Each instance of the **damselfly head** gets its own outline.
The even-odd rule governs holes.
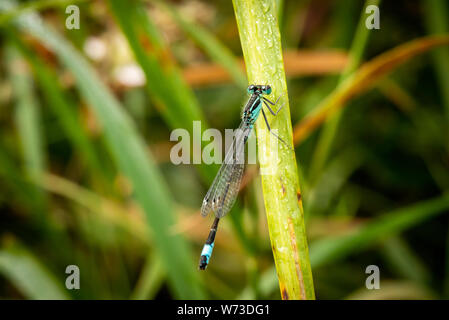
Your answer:
[[[247,90],[249,94],[255,94],[255,93],[267,95],[271,94],[272,91],[271,86],[267,85],[251,85],[249,86],[248,86]]]
[[[271,86],[267,85],[262,85],[261,88],[263,94],[267,95],[271,94],[272,91]]]

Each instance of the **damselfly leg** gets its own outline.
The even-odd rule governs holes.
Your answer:
[[[262,114],[264,118],[267,128],[271,134],[272,134],[278,139],[286,146],[290,149],[292,149],[284,140],[271,130],[271,128],[268,122],[267,118],[263,109],[262,110]]]
[[[284,105],[280,106],[276,112],[274,112],[271,108],[269,104],[273,106],[275,106],[281,97],[280,95],[276,100],[275,102],[270,101],[270,100],[265,97],[261,97],[264,104],[268,109],[273,116],[277,116],[278,114],[282,109]],[[265,113],[262,107],[262,112],[267,128],[271,134],[272,134],[286,146],[290,149],[294,150],[292,147],[287,144],[284,140],[271,130],[271,128],[269,124]]]
[[[285,104],[285,103],[281,106],[280,106],[276,112],[273,111],[269,105],[270,103],[273,106],[275,106],[278,102],[281,97],[280,95],[276,100],[275,102],[270,101],[270,100],[265,97],[262,97],[263,102],[273,116],[277,116],[277,115],[281,110]]]

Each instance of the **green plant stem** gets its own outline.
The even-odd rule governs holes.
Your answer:
[[[270,143],[271,138],[262,116],[257,121],[256,126],[263,193],[271,242],[281,293],[283,299],[315,299],[312,275],[309,259],[301,196],[296,164],[295,153],[281,143],[278,144],[279,149],[275,150]],[[291,146],[292,142],[292,131],[285,76],[275,2],[268,0],[257,1],[253,0],[234,0],[233,3],[241,41],[249,82],[256,84],[270,84],[273,90],[271,98],[275,100],[279,97],[278,107],[283,105],[283,109],[276,118],[270,116],[268,121],[271,122],[272,129],[277,129],[280,136]]]

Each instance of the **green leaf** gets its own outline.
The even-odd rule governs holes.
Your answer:
[[[10,247],[0,249],[0,273],[7,279],[28,299],[71,299],[65,291],[54,275],[50,273],[40,261],[24,248]],[[65,274],[65,270],[61,270],[61,274]]]

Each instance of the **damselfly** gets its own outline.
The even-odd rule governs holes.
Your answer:
[[[276,116],[282,108],[282,105],[275,113],[270,106],[275,106],[279,98],[273,103],[263,95],[270,95],[272,88],[268,85],[250,85],[247,90],[251,95],[243,111],[241,124],[234,135],[233,141],[226,153],[224,161],[204,199],[201,210],[201,216],[206,216],[213,210],[215,218],[202,251],[199,263],[199,269],[205,270],[211,257],[218,225],[220,219],[228,213],[232,207],[236,199],[239,189],[244,169],[244,151],[245,145],[249,136],[261,111],[268,129],[268,130],[283,143],[290,148],[279,136],[272,132],[262,105],[265,105],[272,115]]]

